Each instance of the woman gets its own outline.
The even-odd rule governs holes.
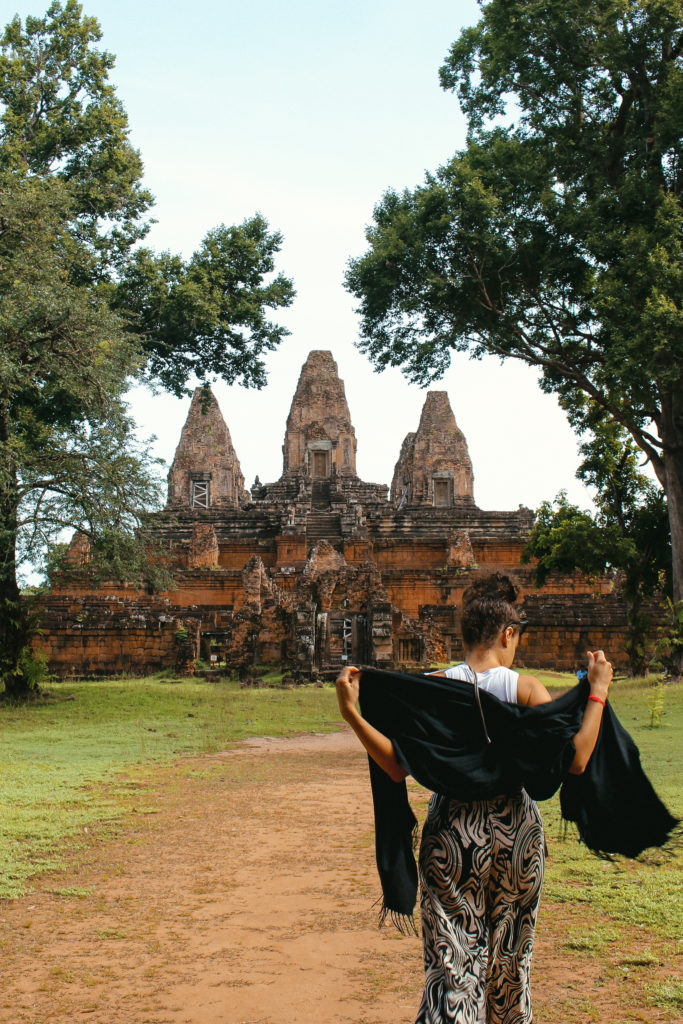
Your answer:
[[[426,985],[416,1024],[528,1024],[532,1020],[529,989],[529,974],[536,915],[543,875],[544,837],[537,805],[515,786],[512,791],[486,800],[462,801],[433,794],[423,831],[419,862]],[[545,687],[534,677],[515,673],[510,669],[525,623],[514,603],[518,592],[507,577],[497,574],[479,579],[463,595],[461,625],[466,655],[465,663],[436,674],[467,680],[507,702],[533,706],[552,700]],[[374,761],[396,782],[406,778],[391,741],[363,718],[357,709],[359,670],[348,666],[336,680],[340,711]],[[575,755],[569,771],[581,775],[595,747],[613,670],[602,651],[587,654],[590,694],[580,727],[574,738]]]

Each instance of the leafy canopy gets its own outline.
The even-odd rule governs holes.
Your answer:
[[[387,192],[375,209],[365,254],[350,261],[345,283],[359,301],[360,345],[377,367],[398,366],[421,386],[444,373],[454,350],[520,360],[539,369],[541,388],[556,395],[576,430],[590,430],[593,411],[623,427],[649,459],[667,497],[672,540],[675,599],[683,599],[683,219],[681,207],[681,136],[683,100],[683,0],[568,0],[488,0],[477,25],[465,30],[453,45],[441,71],[442,86],[456,91],[470,126],[466,147],[414,189]]]
[[[193,374],[203,381],[218,378],[260,388],[266,381],[263,353],[276,348],[289,332],[268,320],[268,311],[291,305],[295,294],[292,281],[281,273],[275,275],[275,257],[282,247],[282,235],[270,231],[260,213],[233,227],[220,226],[209,232],[188,262],[175,255],[133,248],[148,233],[152,196],[142,183],[142,159],[130,142],[127,115],[109,79],[114,63],[113,55],[96,47],[102,35],[96,19],[85,16],[76,0],[54,1],[43,18],[12,19],[0,39],[0,169],[46,180],[55,179],[65,185],[63,215],[75,242],[69,253],[71,280],[96,290],[119,315],[132,340],[136,338],[141,356],[136,373],[142,378],[183,395]]]
[[[540,368],[542,388],[556,393],[575,423],[581,424],[587,398],[625,426],[661,473],[667,401],[680,385],[683,365],[680,170],[683,87],[681,0],[599,0],[591,4],[493,0],[482,6],[482,19],[455,42],[440,73],[443,87],[456,90],[469,122],[468,146],[415,189],[384,194],[368,231],[369,251],[350,262],[346,284],[360,301],[362,347],[378,367],[401,365],[411,379],[423,385],[446,370],[453,349],[520,359]]]
[[[169,252],[157,255],[145,248],[135,253],[116,292],[114,305],[128,315],[131,328],[139,336],[148,376],[179,396],[186,391],[186,382],[193,375],[204,381],[215,377],[249,386],[261,387],[267,382],[262,354],[277,347],[289,330],[269,323],[266,316],[267,309],[290,305],[295,294],[292,282],[282,273],[272,276],[283,237],[277,232],[269,232],[266,220],[259,213],[236,226],[221,225],[208,233],[188,262]]]
[[[671,555],[666,502],[663,492],[641,470],[638,450],[623,430],[612,422],[599,418],[594,422],[591,436],[580,446],[584,457],[576,476],[594,489],[596,512],[591,513],[570,503],[564,490],[552,502],[544,501],[536,512],[535,523],[524,551],[523,560],[535,559],[535,579],[541,586],[552,572],[569,573],[579,570],[593,576],[621,571],[621,588],[627,600],[652,597],[660,588],[671,589]]]
[[[127,115],[108,77],[114,65],[114,56],[95,47],[102,34],[96,19],[82,15],[81,5],[73,0],[51,3],[44,18],[28,17],[23,27],[18,14],[6,27],[0,41],[0,168],[43,178],[54,177],[69,185],[71,229],[97,256],[97,278],[113,275],[133,244],[147,233],[149,223],[143,219],[153,202],[150,192],[142,186],[142,159],[130,143]]]

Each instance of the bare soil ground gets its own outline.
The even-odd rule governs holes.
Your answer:
[[[402,937],[389,927],[379,930],[372,904],[379,891],[374,864],[371,805],[365,758],[349,732],[284,740],[253,740],[229,752],[182,761],[130,784],[132,813],[114,834],[89,832],[72,854],[69,871],[41,877],[28,897],[0,905],[0,1021],[17,1024],[276,1024],[413,1024],[422,989],[421,945],[418,937]],[[534,962],[534,1002],[536,1024],[573,1024],[671,1021],[674,1016],[648,1003],[646,986],[656,982],[659,968],[637,966],[637,943],[629,945],[631,967],[625,969],[618,949],[598,958],[559,949],[568,929],[579,926],[585,909],[543,903]]]

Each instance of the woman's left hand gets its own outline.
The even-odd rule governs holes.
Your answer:
[[[359,695],[360,670],[353,666],[346,666],[341,671],[336,681],[336,687],[339,706],[342,716],[346,721],[355,710]]]

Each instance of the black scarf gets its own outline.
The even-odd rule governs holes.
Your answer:
[[[578,732],[590,689],[585,680],[555,701],[531,708],[504,702],[462,680],[430,676],[416,676],[363,669],[360,682],[360,707],[365,720],[391,739],[400,765],[424,787],[439,794],[468,801],[518,792],[523,787],[537,801],[551,797],[561,785],[561,806],[564,819],[576,822],[581,839],[595,852],[621,853],[632,858],[650,846],[662,846],[677,822],[660,801],[640,766],[639,751],[609,705],[604,709],[598,744],[584,774],[577,776],[567,773],[575,754],[573,736]],[[389,913],[399,926],[413,915],[417,890],[417,872],[413,850],[416,821],[409,804],[405,782],[396,784],[369,758],[375,821],[376,855],[383,895],[383,915]]]

